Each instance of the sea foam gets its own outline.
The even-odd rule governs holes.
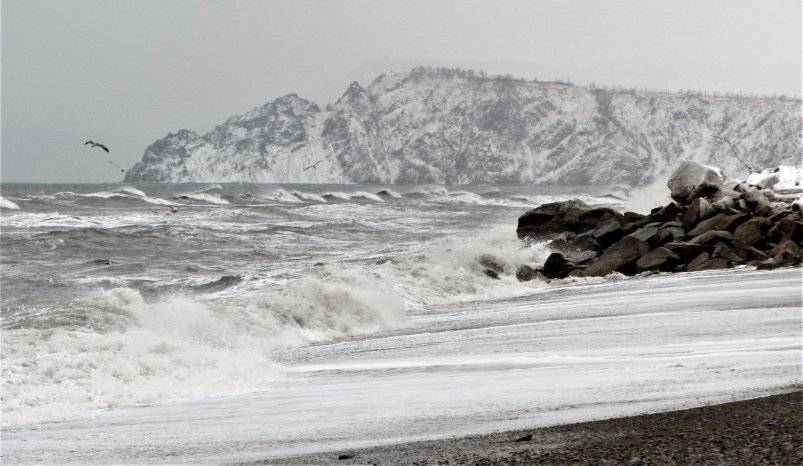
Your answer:
[[[213,304],[196,297],[177,295],[146,301],[136,289],[120,288],[95,292],[67,304],[62,310],[43,315],[18,315],[3,322],[2,410],[4,426],[85,416],[95,410],[249,392],[264,387],[281,376],[281,371],[271,360],[270,354],[277,348],[386,329],[403,323],[405,312],[402,301],[391,284],[378,277],[344,271],[320,271],[302,279],[287,292],[257,294],[235,303]]]

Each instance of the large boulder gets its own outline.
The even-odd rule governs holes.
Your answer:
[[[725,213],[720,213],[708,219],[701,221],[692,229],[688,233],[688,237],[695,237],[712,230],[721,230],[733,232],[743,223],[747,221],[751,218],[750,215],[739,213],[729,215]]]
[[[560,253],[552,253],[545,262],[542,268],[538,270],[541,273],[548,278],[564,278],[576,267],[574,263],[570,261]]]
[[[663,247],[659,247],[654,249],[637,260],[636,265],[636,272],[639,273],[647,271],[672,271],[680,261],[680,256]]]
[[[720,187],[724,185],[725,178],[719,170],[696,162],[687,160],[682,163],[671,176],[667,183],[672,199],[683,204],[687,204],[696,197],[703,197],[711,195],[717,192]]]
[[[549,238],[566,232],[577,234],[596,229],[602,218],[613,218],[619,222],[623,221],[623,215],[610,208],[592,208],[579,200],[564,201],[544,204],[528,211],[518,219],[517,235],[520,239],[533,238]]]
[[[635,270],[631,270],[627,267],[650,250],[648,244],[632,236],[626,236],[605,250],[601,256],[594,262],[589,265],[582,273],[583,276],[603,276],[616,271],[624,273],[635,273]]]

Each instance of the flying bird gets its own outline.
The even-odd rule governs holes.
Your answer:
[[[86,145],[91,145],[91,147],[99,147],[108,153],[109,151],[109,149],[104,145],[100,143],[95,142],[91,140],[88,141],[83,144]]]
[[[314,163],[314,164],[307,167],[302,170],[303,171],[305,171],[311,168],[315,168],[316,169],[318,164],[322,162],[324,160],[320,160]]]

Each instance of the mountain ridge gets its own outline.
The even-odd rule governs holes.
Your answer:
[[[203,136],[184,129],[151,143],[140,161],[126,173],[126,181],[153,182],[221,182],[401,184],[646,184],[669,171],[683,159],[719,166],[733,176],[747,170],[730,152],[729,146],[714,136],[732,140],[741,158],[755,167],[800,163],[801,143],[800,100],[626,90],[575,86],[568,83],[519,80],[508,76],[490,77],[475,71],[417,68],[407,72],[382,74],[365,87],[353,81],[340,98],[324,107],[291,93],[232,117]],[[315,169],[303,170],[319,161]]]

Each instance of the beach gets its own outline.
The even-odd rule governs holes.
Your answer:
[[[351,450],[244,463],[250,465],[283,464],[347,464],[420,465],[439,464],[516,465],[535,464],[544,465],[595,464],[664,465],[668,464],[793,465],[803,462],[803,441],[801,392],[798,388],[788,393],[689,409],[541,428],[506,431],[496,433],[393,445],[374,448]]]

